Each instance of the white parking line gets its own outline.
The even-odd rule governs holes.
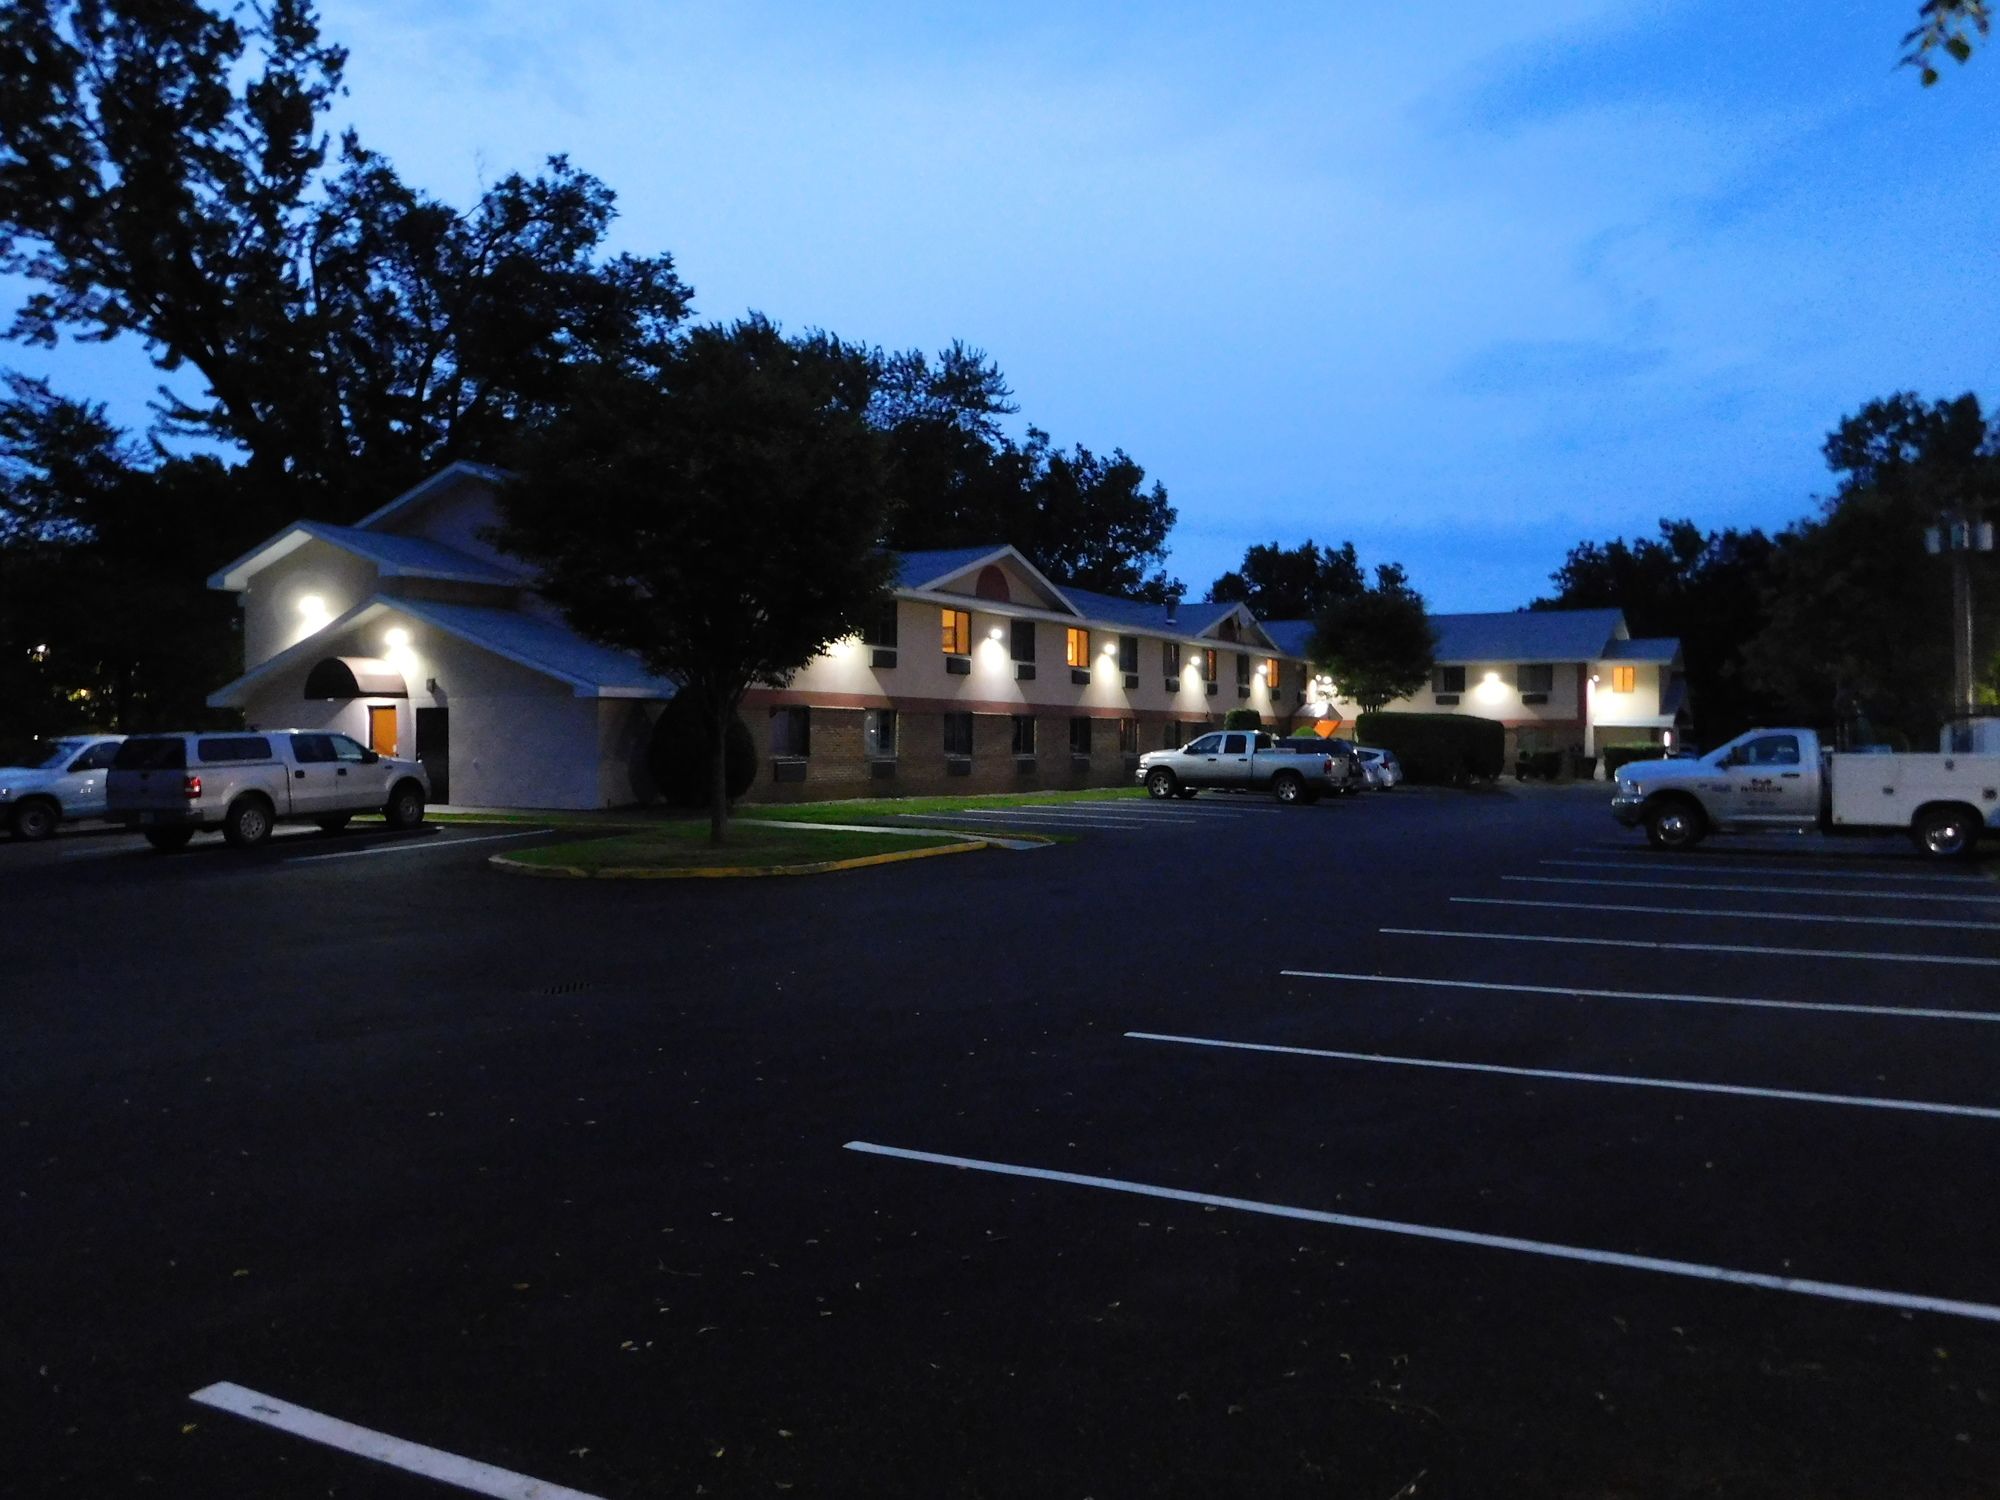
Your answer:
[[[374,1431],[222,1381],[192,1393],[189,1399],[300,1437],[462,1489],[501,1500],[600,1500],[596,1496]]]
[[[1505,882],[1620,889],[1667,889],[1704,892],[1713,891],[1775,895],[1822,896],[1853,900],[2000,904],[2000,895],[1944,892],[1915,892],[1845,889],[1825,887],[1805,887],[1646,880],[1607,879],[1585,876],[1531,876],[1510,875],[1502,877]]]
[[[1790,1001],[1760,998],[1711,996],[1670,992],[1650,992],[1339,972],[1283,970],[1281,977],[1328,981],[1533,994],[1571,998],[1614,999],[1749,1008],[1825,1012],[1918,1019],[2000,1022],[2000,1012],[1974,1011],[1833,1002]]]
[[[2000,967],[2000,958],[1988,958],[1863,951],[1813,949],[1688,942],[1663,942],[1616,939],[1384,927],[1377,929],[1382,934],[1582,946],[1613,947],[1672,952],[1716,952],[1801,958],[1812,957],[1979,967]]]
[[[1724,864],[1719,863],[1697,864],[1674,858],[1670,861],[1649,853],[1646,868],[1659,869],[1669,868],[1678,873],[1766,874],[1821,879],[1946,883],[1991,887],[1994,883],[1981,875],[1924,874],[1816,867],[1788,867]],[[1609,869],[1637,869],[1643,866],[1635,860],[1578,859],[1550,859],[1539,860],[1542,865]]]
[[[289,863],[298,864],[328,862],[333,860],[389,854],[419,852],[432,852],[507,839],[514,839],[550,833],[552,829],[540,828],[509,833],[486,835],[470,838],[434,838],[418,843],[401,843],[321,855],[304,856]]]
[[[2000,1306],[1641,1255],[1410,1222],[1339,1213],[1098,1176],[916,1150],[851,1140],[844,1149],[877,1156],[1069,1185],[1424,1240],[1510,1251],[1548,1258],[1645,1271],[1847,1302],[2000,1323]]]
[[[1648,1088],[2000,1120],[2000,1108],[1957,1105],[1912,1100],[1722,1084],[1629,1075],[1619,1075],[1408,1057],[1130,1031],[1127,1038],[1220,1049],[1310,1057],[1362,1063]]]
[[[2000,931],[2000,923],[1993,922],[1907,916],[1879,916],[1788,912],[1733,908],[1687,908],[1638,904],[1456,896],[1449,899],[1454,904],[1544,909],[1706,917],[1713,919],[1743,919],[1770,922],[1799,922],[1815,924],[1914,927],[1973,931]]]

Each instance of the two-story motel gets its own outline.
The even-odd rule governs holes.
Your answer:
[[[335,728],[386,754],[414,755],[428,766],[435,800],[471,805],[580,808],[626,805],[654,796],[644,756],[653,721],[675,690],[629,654],[585,640],[535,591],[532,569],[489,543],[502,474],[457,463],[349,527],[301,520],[212,575],[209,587],[240,595],[246,672],[208,700],[241,711],[253,727]],[[1057,585],[1010,546],[901,554],[891,603],[857,638],[836,643],[779,690],[753,690],[742,709],[761,757],[753,799],[819,798],[939,790],[1011,790],[1123,783],[1141,750],[1179,745],[1232,708],[1250,708],[1282,730],[1304,702],[1309,675],[1303,650],[1281,648],[1245,606],[1221,603],[1150,604]]]

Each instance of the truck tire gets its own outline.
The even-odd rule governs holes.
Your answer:
[[[1701,842],[1708,830],[1706,819],[1699,805],[1687,797],[1677,796],[1660,799],[1645,815],[1645,826],[1649,844],[1656,849],[1679,852],[1691,849]]]
[[[1279,773],[1273,778],[1272,791],[1275,798],[1281,805],[1290,806],[1302,803],[1306,794],[1306,787],[1303,777],[1296,772],[1285,771]]]
[[[13,809],[10,825],[14,837],[25,842],[37,842],[53,837],[60,822],[60,806],[53,801],[39,796],[24,800]]]
[[[192,828],[179,827],[144,830],[143,838],[155,850],[161,852],[175,852],[186,847],[193,835]]]
[[[425,799],[420,785],[414,781],[402,781],[393,788],[384,809],[384,817],[391,828],[400,831],[414,830],[424,821]]]
[[[1177,776],[1170,770],[1165,768],[1157,768],[1148,773],[1145,784],[1149,796],[1156,800],[1166,800],[1176,795],[1178,788]]]
[[[1981,821],[1974,810],[1965,806],[1943,805],[1923,809],[1912,823],[1912,837],[1921,853],[1932,859],[1945,860],[1968,858],[1976,851]]]
[[[226,843],[239,849],[252,848],[268,840],[272,832],[274,820],[272,805],[262,794],[248,793],[236,799],[225,814],[223,832]]]
[[[340,813],[322,816],[315,819],[316,826],[326,833],[338,833],[348,825],[352,817],[352,813]]]

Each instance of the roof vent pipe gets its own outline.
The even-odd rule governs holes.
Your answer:
[[[1177,620],[1178,596],[1170,594],[1166,600],[1165,611],[1166,623],[1170,625],[1175,624]]]

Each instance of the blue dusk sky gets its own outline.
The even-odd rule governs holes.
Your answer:
[[[617,189],[619,248],[672,251],[707,320],[750,311],[894,348],[972,342],[1006,370],[1023,412],[1062,443],[1126,449],[1169,489],[1180,514],[1170,567],[1198,594],[1252,542],[1353,539],[1367,563],[1401,559],[1436,610],[1506,609],[1528,601],[1575,540],[1650,531],[1663,514],[1708,524],[1782,526],[1830,486],[1817,449],[1828,427],[1875,394],[2000,395],[2000,283],[1991,272],[2000,223],[2000,47],[1926,91],[1894,63],[1917,0],[1541,0],[1529,5],[1153,4],[662,3],[658,0],[324,0],[325,27],[353,51],[340,111],[411,180],[463,204],[483,182],[562,150]],[[139,423],[154,375],[126,348],[1,355]]]

